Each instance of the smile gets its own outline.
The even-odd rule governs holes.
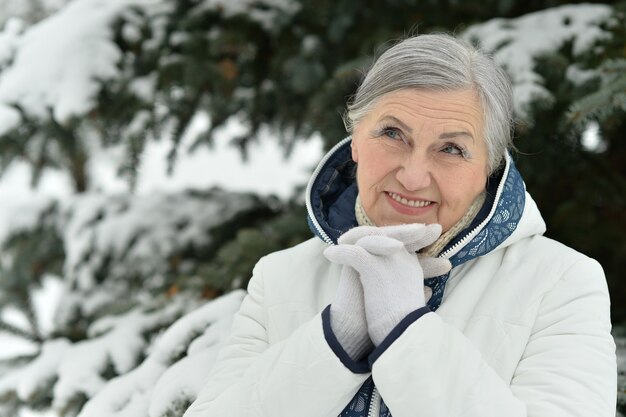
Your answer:
[[[388,196],[395,201],[403,205],[410,207],[425,207],[431,205],[432,203],[431,201],[421,200],[409,200],[395,193],[391,192],[387,192]]]

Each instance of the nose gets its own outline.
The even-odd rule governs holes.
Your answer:
[[[408,191],[417,191],[427,188],[432,183],[432,176],[431,167],[427,157],[417,152],[413,152],[405,157],[396,173],[396,178],[403,187]]]

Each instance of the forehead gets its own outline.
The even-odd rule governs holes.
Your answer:
[[[420,89],[405,89],[391,92],[382,96],[374,103],[369,115],[370,122],[375,122],[387,116],[392,116],[409,123],[414,120],[429,120],[436,123],[464,125],[477,133],[482,130],[484,122],[484,113],[476,90],[470,89],[443,91]]]

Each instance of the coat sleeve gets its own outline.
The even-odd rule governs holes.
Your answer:
[[[294,416],[337,416],[350,401],[369,374],[353,372],[344,365],[326,342],[320,313],[302,325],[286,339],[274,344],[269,344],[264,299],[263,258],[256,266],[240,311],[235,316],[229,340],[222,349],[205,385],[183,417],[201,417],[224,416],[234,417],[253,416],[257,417]]]
[[[614,341],[610,333],[611,329],[608,292],[603,272],[598,263],[588,258],[572,266],[541,300],[528,342],[511,380],[506,382],[487,364],[476,347],[460,331],[445,323],[436,313],[427,313],[406,327],[402,334],[383,352],[378,355],[374,352],[372,374],[376,385],[394,417],[440,416],[451,417],[459,416],[476,417],[496,416],[527,417],[614,417],[616,411],[617,373]]]

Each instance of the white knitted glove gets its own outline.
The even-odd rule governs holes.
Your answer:
[[[335,336],[348,355],[356,361],[373,348],[372,342],[368,333],[364,302],[363,289],[357,271],[352,267],[344,265],[342,269],[338,287],[330,307],[330,325]],[[371,235],[378,235],[382,233],[375,227],[364,226],[352,228],[338,239],[338,244],[350,245],[356,243],[360,238]]]
[[[330,325],[335,336],[343,348],[352,360],[357,361],[373,348],[372,342],[368,333],[365,311],[363,289],[359,279],[358,274],[351,266],[344,265],[341,272],[339,283],[335,297],[330,306]]]
[[[385,236],[402,242],[409,253],[415,253],[437,240],[441,233],[441,226],[437,224],[426,225],[417,223],[413,224],[405,224],[379,227],[373,226],[360,226],[349,230],[338,239],[338,244],[354,244],[363,237],[370,236]],[[424,278],[429,278],[439,276],[446,273],[451,269],[451,265],[447,259],[437,258],[417,254],[424,273]]]
[[[333,262],[349,266],[358,271],[363,289],[368,332],[375,345],[379,344],[399,322],[411,312],[425,305],[424,291],[423,287],[424,271],[414,252],[430,244],[437,239],[441,232],[441,226],[435,225],[412,224],[368,229],[371,233],[359,239],[355,245],[342,244],[325,249],[325,256]],[[428,270],[428,276],[437,276],[446,272],[451,268],[448,260],[436,258],[422,258],[422,262]],[[378,235],[380,232],[401,238],[404,242],[392,237]],[[371,229],[379,229],[376,233]]]

